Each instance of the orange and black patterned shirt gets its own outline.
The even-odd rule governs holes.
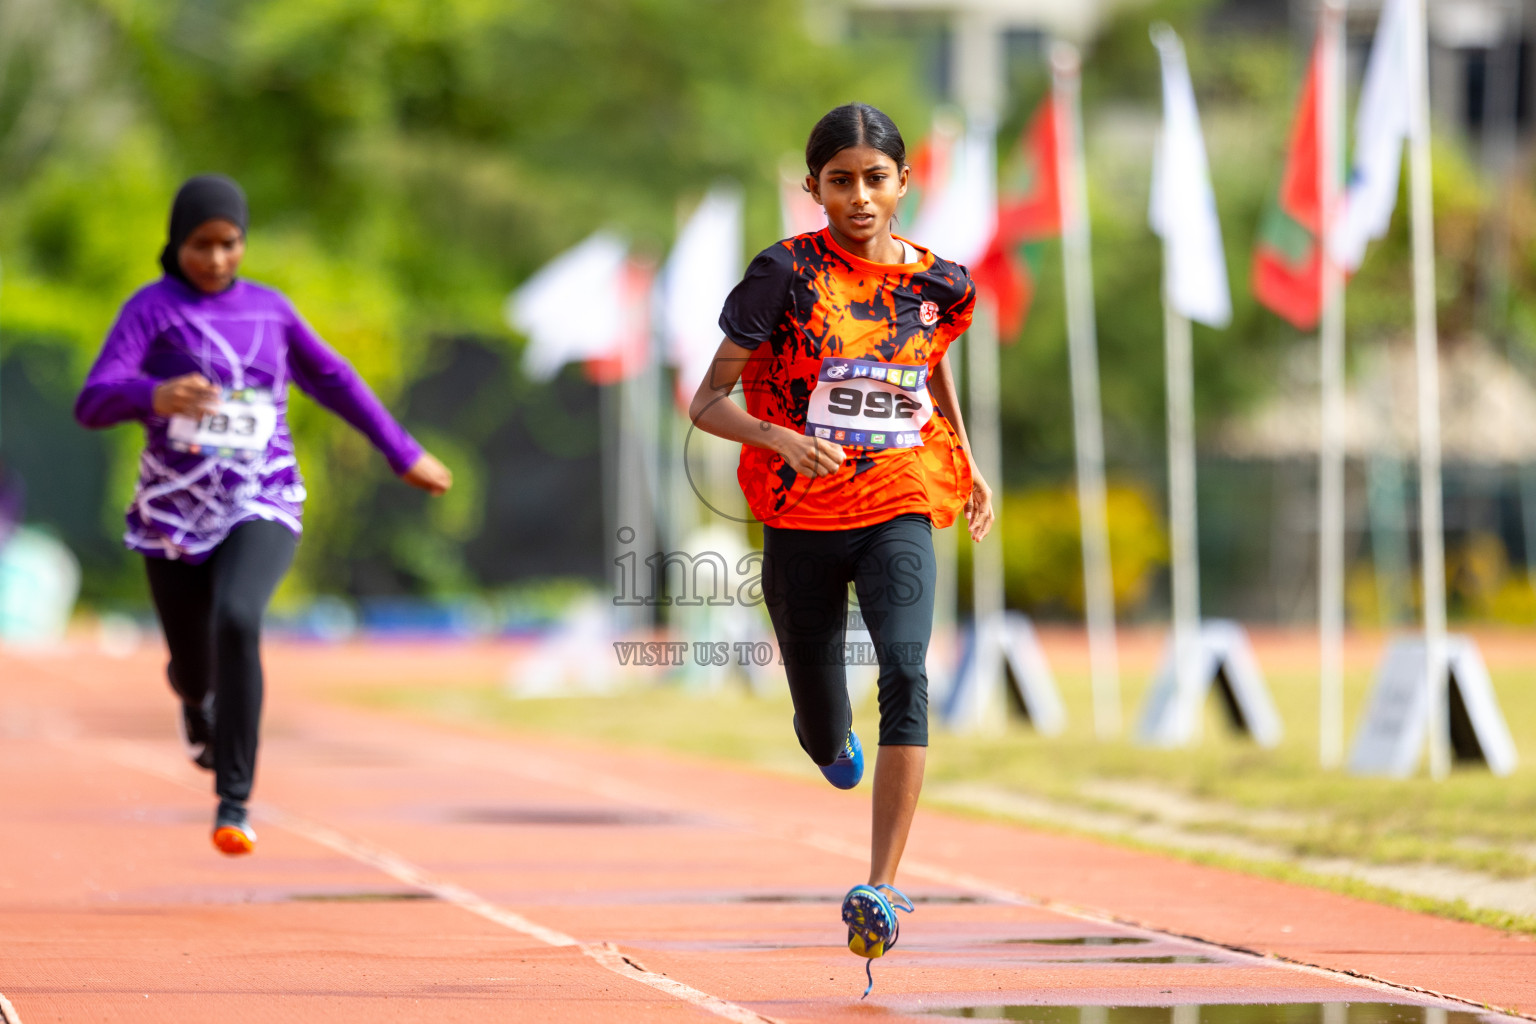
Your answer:
[[[741,378],[750,415],[843,445],[847,458],[837,472],[822,478],[799,477],[776,452],[744,444],[737,475],[752,513],[765,524],[788,529],[839,530],[874,525],[907,513],[927,514],[938,528],[949,526],[971,492],[970,466],[953,427],[931,401],[925,385],[952,342],[969,328],[976,292],[965,268],[920,249],[917,263],[877,264],[842,250],[825,229],[778,242],[758,255],[726,301],[719,323],[727,339],[752,351]]]

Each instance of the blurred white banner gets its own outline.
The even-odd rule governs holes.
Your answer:
[[[661,275],[659,307],[667,361],[678,369],[677,386],[679,404],[686,406],[704,377],[724,335],[718,324],[723,303],[742,275],[743,203],[741,192],[734,186],[719,186],[709,192],[681,230]]]
[[[1355,127],[1355,153],[1344,198],[1343,214],[1329,244],[1334,258],[1349,271],[1359,268],[1368,244],[1386,234],[1396,204],[1404,144],[1411,132],[1412,119],[1409,71],[1409,36],[1404,0],[1385,0],[1362,87]]]
[[[1181,41],[1171,29],[1160,25],[1152,34],[1161,59],[1164,116],[1154,157],[1150,212],[1151,227],[1166,243],[1166,299],[1179,315],[1215,328],[1227,327],[1231,319],[1231,302],[1221,232],[1195,98]]]
[[[508,298],[505,314],[510,325],[528,335],[529,343],[524,352],[523,370],[531,380],[544,381],[553,378],[566,363],[613,356],[629,328],[628,291],[625,278],[627,246],[619,237],[600,231],[545,265]]]

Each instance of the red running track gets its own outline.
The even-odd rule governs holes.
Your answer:
[[[270,659],[270,704],[255,816],[261,839],[254,857],[228,860],[211,850],[209,778],[180,759],[157,651],[115,661],[82,649],[48,657],[0,653],[0,987],[0,1020],[41,1021],[714,1021],[930,1020],[929,1011],[959,1007],[1397,1002],[1449,1009],[1461,1021],[1472,1004],[1536,1010],[1536,944],[1520,937],[1081,839],[921,810],[901,881],[919,903],[894,953],[876,964],[876,993],[862,1004],[863,962],[846,951],[836,903],[865,865],[868,788],[850,794],[738,767],[549,738],[508,738],[330,706],[316,696],[324,683],[499,675],[505,649],[276,647]]]

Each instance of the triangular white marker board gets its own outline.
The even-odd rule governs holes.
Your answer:
[[[1379,666],[1365,715],[1359,726],[1349,760],[1351,774],[1399,777],[1408,777],[1416,771],[1425,746],[1429,707],[1426,683],[1427,657],[1422,636],[1394,638]],[[1517,754],[1484,663],[1474,642],[1468,636],[1447,636],[1451,740],[1453,753],[1457,761],[1484,761],[1496,776],[1510,775],[1517,763]]]
[[[1009,612],[1004,616],[1002,636],[982,641],[1000,645],[1008,670],[1007,674],[1026,715],[1037,732],[1043,735],[1057,735],[1065,729],[1066,716],[1055,679],[1029,618],[1021,613]],[[978,714],[973,702],[981,700],[985,696],[978,693],[977,648],[976,630],[972,628],[952,687],[942,705],[942,719],[951,726],[974,722]]]
[[[993,631],[985,622],[974,622],[957,630],[959,661],[953,674],[950,688],[938,704],[940,716],[946,727],[955,732],[1002,731],[1006,722],[1006,708],[1001,692],[987,693],[983,679],[978,651],[987,650],[1002,656],[1003,637],[991,635]],[[1002,622],[993,619],[1001,629]]]
[[[1234,728],[1249,734],[1259,745],[1270,749],[1278,744],[1284,730],[1243,626],[1231,620],[1213,620],[1201,623],[1193,655],[1197,660],[1196,687],[1181,699],[1174,663],[1174,643],[1168,643],[1153,683],[1144,700],[1136,739],[1143,745],[1168,748],[1184,746],[1198,736],[1207,696],[1215,684]]]
[[[1058,735],[1065,729],[1066,716],[1055,679],[1029,618],[1022,613],[1010,612],[1005,617],[1004,651],[1013,685],[1027,715],[1036,731],[1042,735]]]

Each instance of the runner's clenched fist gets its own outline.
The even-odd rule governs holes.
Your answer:
[[[154,389],[153,404],[155,415],[168,418],[175,415],[198,418],[215,410],[221,397],[221,390],[200,373],[193,372],[163,381]]]

